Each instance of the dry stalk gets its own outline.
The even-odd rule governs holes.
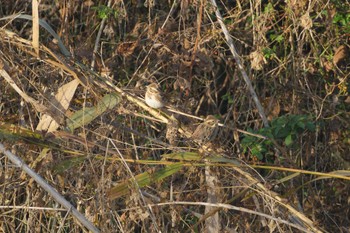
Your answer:
[[[83,215],[72,205],[59,193],[51,186],[39,175],[34,171],[25,163],[18,157],[16,155],[5,149],[5,147],[0,142],[0,152],[4,154],[8,157],[8,159],[22,170],[36,181],[39,185],[41,187],[51,195],[54,199],[68,210],[68,212],[71,212],[74,217],[76,217],[79,222],[92,232],[97,233],[101,231],[95,227],[91,222],[86,219],[84,215]]]
[[[226,26],[223,21],[223,19],[217,5],[215,0],[211,0],[212,4],[213,5],[215,9],[215,13],[217,17],[218,21],[225,36],[227,43],[240,71],[244,80],[247,85],[254,102],[255,102],[257,109],[265,127],[269,127],[268,121],[263,108],[256,93],[248,76],[244,68],[237,52],[233,43],[231,36],[228,31]]]

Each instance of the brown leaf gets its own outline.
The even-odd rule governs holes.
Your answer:
[[[328,61],[327,61],[323,63],[324,67],[328,73],[329,72],[332,70],[333,70],[334,67],[332,63]]]
[[[60,116],[62,119],[64,116],[64,114],[68,108],[71,101],[79,84],[79,80],[75,79],[74,80],[64,85],[58,89],[56,95],[52,98],[50,102],[53,104],[50,108],[50,112],[55,113],[56,116]],[[53,118],[53,117],[48,114],[43,114],[45,115],[42,115],[39,123],[38,124],[36,129],[38,130],[50,132],[56,131],[59,126],[60,126],[60,122],[56,122]]]
[[[139,42],[139,40],[136,41],[129,42],[125,42],[118,45],[117,50],[118,54],[122,55],[126,57],[127,57],[133,54],[133,53]]]
[[[261,70],[263,69],[263,65],[267,63],[267,62],[263,54],[259,51],[253,51],[249,56],[249,57],[251,61],[251,65],[252,69],[257,70]]]
[[[271,120],[279,116],[281,108],[279,102],[276,98],[272,97],[266,97],[262,104],[265,110],[268,117],[268,120]]]
[[[306,13],[300,17],[300,25],[304,28],[308,30],[308,29],[312,28],[313,24],[312,20],[309,14],[309,12]]]
[[[187,89],[190,89],[191,88],[191,84],[187,79],[180,77],[179,76],[175,82],[174,82],[173,86],[174,90],[179,90],[183,91]]]
[[[171,116],[171,119],[170,119],[168,124],[167,125],[166,138],[172,146],[177,146],[178,140],[178,127],[179,129],[178,121],[174,118],[176,117]]]
[[[338,47],[335,52],[333,59],[333,63],[336,65],[343,60],[348,56],[349,56],[349,49],[344,45],[342,45]]]

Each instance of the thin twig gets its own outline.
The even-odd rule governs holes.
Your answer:
[[[93,52],[91,64],[90,66],[91,70],[93,70],[95,65],[96,57],[97,52],[99,48],[99,44],[102,33],[102,32],[104,28],[105,23],[108,17],[106,17],[102,19],[101,23],[96,39]],[[107,6],[109,9],[111,5],[111,0],[109,0]]]

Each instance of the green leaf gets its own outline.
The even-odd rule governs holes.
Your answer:
[[[147,172],[145,172],[127,180],[122,182],[109,190],[108,189],[107,195],[110,200],[113,200],[119,197],[126,195],[131,192],[132,192],[132,190],[139,187],[140,188],[144,187],[153,183],[162,181],[163,179],[177,172],[183,167],[183,163],[174,163],[176,164],[169,165],[164,168],[157,171],[153,171],[151,170]],[[134,183],[136,182],[137,184]]]
[[[278,42],[282,42],[284,39],[283,35],[279,35],[274,39]]]
[[[305,125],[306,126],[304,122],[302,121],[298,121],[297,124],[298,127],[302,129],[305,129]]]
[[[273,5],[271,4],[273,3],[268,3],[264,8],[264,14],[269,14],[273,13],[274,9]]]
[[[275,57],[276,55],[275,51],[269,48],[264,48],[263,51],[264,57],[268,59]]]
[[[80,157],[75,157],[68,159],[64,160],[58,164],[54,167],[54,173],[56,174],[60,174],[71,168],[78,166],[79,166],[83,163],[86,158],[86,156],[78,156]]]
[[[108,17],[112,12],[113,10],[110,8],[104,5],[100,5],[96,7],[92,7],[93,10],[97,11],[98,16],[100,19],[104,19],[108,18]]]
[[[282,139],[286,137],[290,134],[291,131],[289,127],[285,127],[281,128],[278,132],[279,133],[275,135],[276,137],[277,138]]]
[[[204,157],[195,152],[176,152],[178,153],[163,154],[162,157],[164,159],[169,159],[183,161],[201,161],[203,158]]]
[[[306,129],[311,130],[309,131],[314,132],[316,128],[316,125],[312,122],[307,122],[306,125]]]
[[[67,124],[66,128],[72,131],[77,128],[88,124],[105,112],[115,107],[120,100],[119,95],[116,93],[112,93],[106,95],[98,102],[96,106],[92,107],[88,107],[78,111],[74,113],[71,117],[67,119]]]
[[[286,146],[290,146],[293,142],[292,134],[289,134],[285,139],[284,141],[286,145]]]
[[[256,156],[259,160],[262,160],[263,158],[263,153],[261,153],[266,151],[260,144],[255,146],[251,149],[251,151],[252,155]]]
[[[230,93],[226,93],[226,94],[222,96],[223,101],[224,100],[227,100],[228,102],[228,104],[233,104],[234,102],[234,100]]]
[[[261,153],[254,153],[256,154],[252,154],[260,161],[264,160],[263,159],[263,154]]]

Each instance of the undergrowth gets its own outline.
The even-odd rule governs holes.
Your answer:
[[[103,232],[304,232],[347,232],[350,224],[349,186],[350,153],[349,108],[349,3],[342,1],[220,1],[218,7],[245,70],[268,119],[268,128],[264,123],[224,35],[211,1],[50,1],[42,0],[39,5],[39,17],[51,25],[73,56],[64,58],[51,34],[40,27],[40,52],[38,57],[32,45],[32,21],[20,19],[0,20],[0,84],[0,138],[2,143],[40,175]],[[18,167],[13,166],[6,156],[0,155],[0,227],[3,232],[82,232],[83,226]],[[221,124],[214,140],[204,145],[197,143],[190,135],[207,115],[215,116]],[[144,105],[145,86],[153,82],[160,84],[168,108],[153,110]],[[32,7],[28,1],[4,1],[0,2],[0,18],[17,13],[32,15]],[[57,99],[57,94],[68,90],[66,100]],[[13,81],[5,80],[5,74]]]

